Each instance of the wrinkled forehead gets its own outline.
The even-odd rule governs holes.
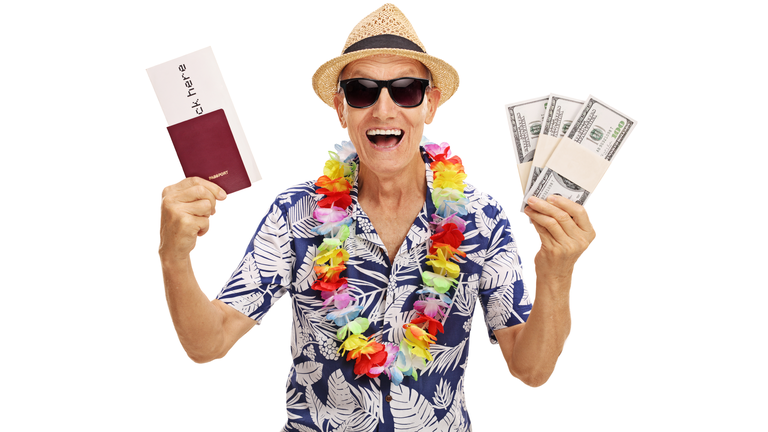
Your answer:
[[[420,61],[405,57],[393,55],[374,55],[350,62],[340,73],[339,80],[355,78],[367,78],[379,80],[387,80],[405,76],[417,78],[430,78],[429,70]]]

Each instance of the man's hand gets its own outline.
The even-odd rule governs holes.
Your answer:
[[[529,216],[542,241],[542,246],[535,258],[536,271],[539,277],[554,278],[570,278],[576,261],[594,239],[596,235],[584,207],[560,196],[552,195],[545,201],[535,197],[531,197],[525,210],[525,214]]]
[[[255,325],[255,321],[217,299],[210,302],[200,288],[194,276],[188,255],[195,246],[197,237],[205,234],[209,228],[209,217],[215,213],[216,201],[226,199],[225,191],[214,183],[195,177],[186,179],[163,190],[161,212],[161,235],[160,254],[167,300],[172,319],[180,341],[190,358],[200,363],[223,357],[236,342]]]
[[[550,196],[546,201],[533,197],[529,199],[525,212],[530,218],[542,241],[542,246],[535,259],[537,277],[535,302],[526,323],[498,330],[495,333],[511,374],[531,386],[539,386],[546,382],[552,374],[571,327],[569,300],[572,273],[576,261],[596,236],[586,212],[582,206],[560,196]]]
[[[197,177],[192,177],[183,180],[176,184],[166,187],[162,194],[161,219],[161,228],[160,232],[161,240],[159,251],[162,259],[186,259],[196,243],[196,238],[205,234],[209,228],[209,217],[215,213],[216,200],[225,200],[226,194],[222,188],[215,184]]]

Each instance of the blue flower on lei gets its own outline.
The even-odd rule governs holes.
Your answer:
[[[343,163],[348,163],[354,159],[357,155],[356,150],[353,143],[349,141],[342,141],[341,145],[335,144],[336,153],[338,154],[339,160]]]

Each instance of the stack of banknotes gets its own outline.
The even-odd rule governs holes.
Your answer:
[[[638,122],[590,95],[585,101],[557,95],[551,95],[506,105],[508,123],[515,148],[517,164],[524,196],[522,210],[532,195],[545,200],[550,195],[557,194],[583,205],[600,180],[618,151],[636,126]]]

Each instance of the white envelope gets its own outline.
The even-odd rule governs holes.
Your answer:
[[[194,117],[220,109],[224,110],[228,122],[247,173],[252,184],[261,179],[261,176],[230,97],[211,47],[208,47],[147,69],[149,77],[169,126],[188,120]]]

